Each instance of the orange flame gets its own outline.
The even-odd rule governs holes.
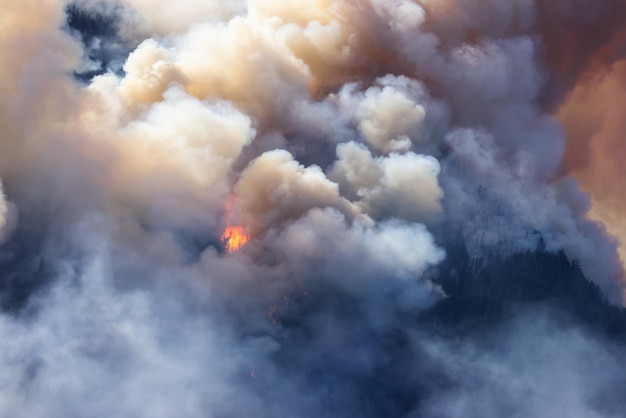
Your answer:
[[[238,251],[240,248],[248,242],[250,238],[242,225],[232,226],[232,218],[234,217],[233,208],[235,201],[234,195],[232,196],[226,201],[227,221],[227,225],[222,235],[221,239],[224,244],[226,252],[230,253]]]
[[[222,236],[222,240],[225,245],[225,250],[230,253],[239,250],[249,239],[244,230],[243,226],[228,226],[225,230]]]

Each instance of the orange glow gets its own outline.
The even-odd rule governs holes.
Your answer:
[[[230,253],[239,250],[249,239],[248,235],[244,232],[244,228],[241,226],[233,226],[235,227],[228,226],[225,230],[222,236],[222,240],[225,245],[225,250]]]
[[[225,251],[228,253],[236,252],[249,241],[250,237],[246,232],[243,226],[240,225],[236,226],[232,226],[233,223],[234,213],[233,207],[235,203],[235,199],[232,195],[226,202],[227,221],[226,224],[227,225],[221,237],[221,239],[225,247]]]
[[[619,240],[619,255],[626,270],[626,220],[623,215],[626,210],[626,190],[623,186],[623,180],[626,173],[623,162],[626,158],[623,133],[626,129],[626,121],[622,104],[626,96],[626,59],[618,62],[608,71],[595,78],[585,79],[580,82],[563,104],[556,115],[566,128],[568,135],[568,147],[565,159],[565,167],[580,183],[584,191],[589,192],[593,203],[589,214],[591,218],[603,222],[609,233]]]

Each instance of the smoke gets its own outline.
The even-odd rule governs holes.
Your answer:
[[[624,383],[623,374],[607,372],[623,364],[620,354],[621,350],[614,345],[591,336],[577,326],[573,326],[569,319],[557,316],[557,320],[545,318],[554,317],[554,313],[538,312],[523,315],[505,327],[493,330],[486,343],[464,340],[454,343],[431,338],[421,345],[430,361],[441,363],[450,382],[450,390],[434,392],[416,416],[453,417],[472,417],[525,416],[548,417],[561,414],[574,417],[595,417],[618,416],[623,406],[623,391],[613,389]],[[593,359],[593,364],[580,360],[584,358]],[[493,340],[499,341],[493,348]]]
[[[592,216],[602,221],[623,244],[625,238],[624,227],[619,215],[623,207],[623,192],[619,182],[622,171],[620,162],[623,154],[622,140],[624,123],[620,107],[622,98],[626,95],[624,86],[625,62],[622,60],[615,64],[607,74],[603,73],[588,80],[581,81],[571,93],[559,110],[559,117],[567,128],[571,144],[565,159],[565,165],[581,183],[582,187],[590,193],[593,201]],[[626,259],[622,243],[620,250],[622,260]]]
[[[12,203],[7,201],[3,190],[1,182],[0,185],[0,243],[7,241],[10,237],[12,233],[15,228],[17,221],[17,211],[15,207]]]
[[[614,304],[622,301],[625,282],[613,234],[620,235],[619,155],[603,158],[617,148],[623,127],[617,114],[598,114],[598,101],[618,100],[620,63],[597,91],[588,90],[585,75],[613,64],[624,51],[618,18],[622,2],[447,1],[291,1],[251,0],[247,2],[108,0],[32,0],[2,6],[0,89],[0,257],[6,313],[0,314],[0,415],[16,417],[77,416],[299,416],[612,416],[620,405],[620,345],[548,309],[529,319],[524,313],[488,332],[471,328],[458,340],[418,319],[449,296],[433,278],[448,258],[446,249],[462,242],[474,260],[497,260],[532,251],[563,252]],[[222,233],[228,227],[238,227],[248,240],[235,251]],[[569,173],[601,204],[591,209],[591,199]],[[577,30],[603,29],[584,38]],[[567,97],[556,119],[551,113]]]

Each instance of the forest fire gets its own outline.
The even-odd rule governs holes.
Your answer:
[[[232,226],[233,223],[238,223],[232,219],[235,217],[233,208],[235,204],[235,200],[234,196],[230,196],[226,203],[226,210],[227,216],[226,227],[221,237],[221,240],[224,245],[224,250],[228,253],[232,253],[237,251],[250,240],[246,232],[244,227],[240,225]]]
[[[226,252],[231,253],[239,250],[249,239],[244,230],[243,226],[233,226],[235,227],[228,226],[225,230],[222,236],[222,242],[224,243]]]

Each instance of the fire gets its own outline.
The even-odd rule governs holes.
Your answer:
[[[235,203],[235,197],[231,196],[226,203],[227,220],[226,224],[226,228],[223,233],[221,239],[225,247],[225,251],[229,253],[236,252],[251,239],[242,225],[232,226],[235,217],[234,207]]]
[[[225,245],[225,250],[230,253],[239,250],[249,239],[244,230],[243,226],[233,226],[235,227],[228,226],[225,230],[222,236],[222,240]]]

